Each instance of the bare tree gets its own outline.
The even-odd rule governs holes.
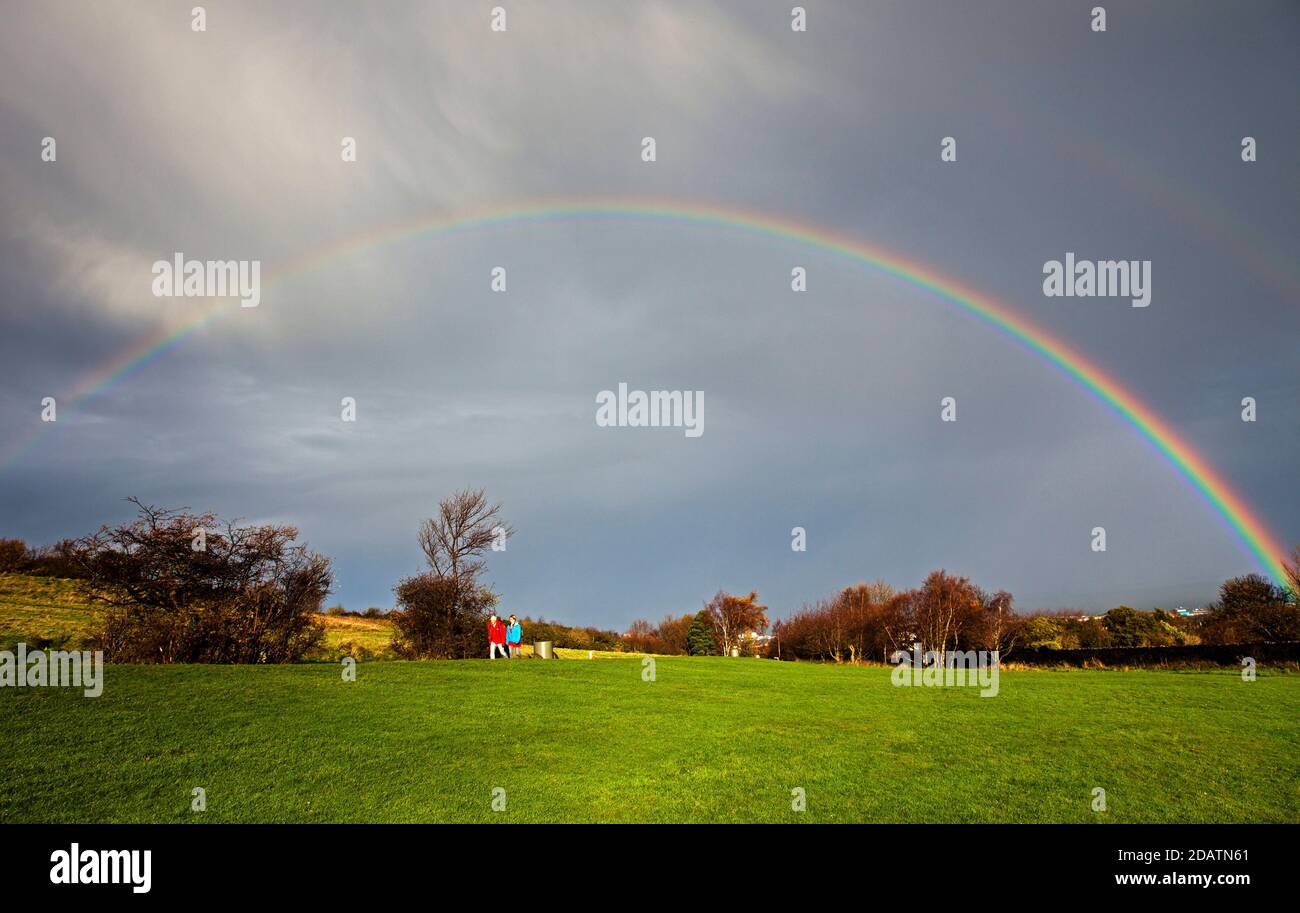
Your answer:
[[[1002,654],[1009,654],[1014,647],[1015,637],[1014,615],[1012,609],[1013,598],[1010,593],[1001,590],[984,600],[986,616],[986,647],[991,650],[998,650]]]
[[[888,663],[897,650],[905,646],[912,634],[911,607],[915,598],[915,591],[908,590],[896,593],[883,604],[878,621],[879,635],[876,646],[880,651],[881,662]]]
[[[818,647],[819,651],[838,663],[842,662],[846,643],[844,613],[838,610],[837,601],[832,598],[819,600],[815,608],[821,623],[815,628],[814,642]]]
[[[440,591],[446,598],[420,601],[427,606],[441,606],[443,632],[455,632],[463,627],[462,614],[476,606],[496,604],[496,597],[478,584],[477,578],[485,566],[483,554],[497,543],[502,547],[514,529],[499,519],[500,505],[488,503],[484,490],[467,488],[440,501],[437,515],[423,521],[419,531],[419,542],[435,578],[448,582]],[[410,591],[426,595],[435,591],[426,586]]]
[[[878,605],[883,605],[889,603],[897,593],[893,586],[881,578],[877,578],[874,582],[864,585],[871,602]]]
[[[890,621],[889,605],[896,595],[894,588],[880,579],[871,584],[861,583],[843,590],[825,605],[826,621],[824,629],[835,636],[834,646],[827,650],[838,663],[841,649],[848,649],[850,664],[865,661],[868,657],[887,652],[888,631],[884,628]]]
[[[27,558],[28,550],[25,541],[17,539],[0,539],[0,573],[14,572],[21,570]]]
[[[1300,603],[1300,545],[1296,545],[1293,550],[1290,562],[1284,562],[1286,573],[1285,589],[1289,590],[1289,602]]]
[[[437,515],[424,521],[419,532],[419,542],[431,568],[438,576],[463,581],[473,580],[482,571],[484,564],[481,555],[495,543],[503,543],[515,530],[499,518],[500,504],[489,504],[483,489],[474,490],[466,488],[441,501]]]

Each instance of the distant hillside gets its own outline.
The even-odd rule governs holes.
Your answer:
[[[8,573],[0,575],[0,647],[10,647],[20,641],[35,647],[83,647],[93,628],[97,609],[85,601],[75,581],[58,578]]]
[[[394,626],[390,621],[383,619],[375,619],[352,616],[334,616],[321,614],[321,620],[326,626],[326,645],[332,653],[339,652],[339,647],[348,643],[372,654],[377,655],[388,649],[394,635]]]

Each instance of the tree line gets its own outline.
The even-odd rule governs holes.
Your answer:
[[[755,591],[743,597],[720,592],[695,615],[669,616],[656,626],[642,619],[633,623],[626,637],[630,645],[647,652],[768,656],[773,658],[827,660],[837,662],[886,662],[893,653],[920,641],[929,649],[997,649],[1008,642],[1013,623],[1010,594],[1000,591],[989,595],[963,578],[936,571],[916,590],[899,592],[882,580],[848,587],[833,596],[804,606],[788,617],[769,623],[766,607],[758,603]]]
[[[644,619],[635,620],[623,636],[624,647],[629,651],[677,655],[763,655],[765,650],[765,632],[769,629],[768,607],[758,602],[757,591],[741,596],[720,591],[697,612],[666,616],[657,626]]]
[[[908,651],[918,642],[925,651],[997,650],[1004,659],[1013,658],[1016,649],[1074,649],[1300,641],[1300,547],[1288,567],[1288,586],[1280,586],[1257,573],[1233,578],[1221,585],[1219,598],[1193,617],[1156,609],[1150,613],[1120,605],[1099,616],[1074,611],[1017,613],[1010,592],[988,592],[964,577],[936,569],[915,589],[898,591],[882,580],[849,586],[769,624],[764,607],[757,605],[756,593],[742,598],[719,592],[699,613],[665,617],[658,625],[641,618],[633,623],[623,638],[626,649],[653,653],[703,655],[730,654],[737,644],[743,654],[841,663],[888,662],[897,650]],[[727,608],[744,606],[744,611],[732,613]]]
[[[1120,605],[1099,616],[1074,611],[1018,613],[1013,610],[1011,593],[1000,591],[990,594],[963,577],[940,570],[930,573],[918,589],[896,592],[882,582],[847,587],[834,596],[806,606],[774,625],[767,655],[789,659],[812,659],[846,662],[868,661],[887,662],[896,650],[908,650],[916,643],[941,654],[956,650],[998,650],[1003,659],[1013,658],[1016,649],[1088,649],[1300,641],[1300,547],[1287,567],[1287,587],[1254,573],[1224,581],[1218,599],[1193,616],[1179,615],[1156,608],[1151,613]]]
[[[1227,580],[1206,612],[1193,618],[1120,606],[1096,617],[1072,612],[1017,614],[1008,591],[986,591],[963,576],[936,569],[917,588],[899,591],[883,581],[852,585],[773,622],[755,590],[745,594],[718,593],[695,612],[667,616],[657,624],[639,618],[623,633],[522,617],[530,640],[548,640],[561,647],[688,655],[741,655],[840,662],[888,662],[894,653],[920,643],[926,651],[997,650],[1006,659],[1018,648],[1054,649],[1300,641],[1300,551],[1298,547],[1283,587],[1255,573]],[[138,514],[133,520],[46,548],[29,548],[21,540],[0,539],[0,570],[72,578],[80,583],[86,598],[104,607],[94,639],[113,662],[279,663],[300,661],[319,652],[325,639],[320,613],[334,579],[330,560],[297,542],[299,530],[290,526],[249,526],[190,511],[160,509],[131,498]],[[464,658],[487,656],[487,620],[501,599],[483,579],[489,551],[502,549],[513,532],[483,490],[465,489],[445,498],[416,531],[427,567],[395,584],[393,654],[408,658]]]

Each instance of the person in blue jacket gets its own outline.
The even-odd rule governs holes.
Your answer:
[[[509,619],[506,636],[507,646],[510,658],[518,658],[520,655],[521,627],[516,616],[512,614]]]

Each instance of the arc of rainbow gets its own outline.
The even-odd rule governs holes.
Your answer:
[[[352,254],[428,234],[444,234],[506,225],[600,219],[637,220],[728,229],[817,249],[871,268],[933,294],[1005,335],[1051,364],[1134,427],[1223,520],[1251,557],[1279,584],[1287,585],[1285,550],[1265,523],[1219,473],[1162,419],[1095,363],[999,302],[927,266],[886,249],[831,230],[744,209],[686,202],[621,198],[546,201],[474,215],[425,217],[384,227],[301,256],[277,271],[267,284],[278,283]],[[241,308],[223,300],[180,328],[151,334],[85,378],[72,392],[68,404],[74,407],[87,398],[105,390],[222,315]],[[7,465],[41,433],[42,424],[0,464]]]

